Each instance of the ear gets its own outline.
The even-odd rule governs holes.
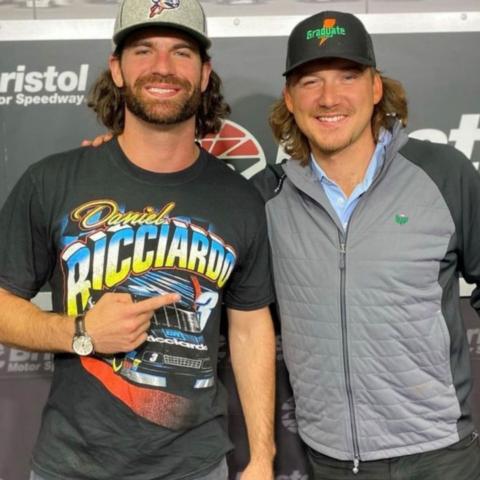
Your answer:
[[[383,84],[381,78],[379,74],[375,72],[373,76],[373,95],[374,105],[377,105],[381,100],[383,96]]]
[[[212,66],[210,61],[209,61],[202,63],[201,80],[201,91],[204,92],[207,88],[212,70]]]
[[[114,84],[119,88],[121,88],[124,86],[124,82],[120,62],[120,57],[116,55],[110,55],[109,60],[109,67]]]
[[[291,94],[288,86],[284,86],[282,93],[286,107],[287,108],[289,112],[293,114],[293,103]]]

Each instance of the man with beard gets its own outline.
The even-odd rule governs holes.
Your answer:
[[[211,69],[203,10],[196,0],[165,1],[123,0],[114,28],[115,50],[109,61],[109,67],[94,87],[91,104],[104,124],[116,134],[114,139],[98,148],[82,148],[51,156],[31,166],[16,185],[0,213],[0,342],[18,348],[55,352],[55,372],[32,462],[32,479],[226,480],[227,474],[225,455],[232,447],[225,431],[226,395],[216,373],[221,306],[227,307],[231,359],[246,422],[251,457],[241,480],[273,479],[274,335],[268,305],[272,300],[263,201],[248,182],[199,147],[194,139],[217,131],[228,109],[220,92],[220,80]],[[42,312],[28,301],[47,282],[52,288],[53,313]]]
[[[296,26],[289,37],[283,96],[273,108],[270,121],[275,137],[292,157],[281,166],[273,167],[257,180],[265,195],[275,286],[281,319],[284,354],[294,392],[299,432],[307,446],[312,479],[419,480],[480,480],[480,448],[468,401],[472,385],[468,343],[459,304],[459,274],[476,285],[471,304],[479,311],[480,253],[480,178],[469,160],[452,147],[407,138],[405,131],[407,107],[403,85],[378,72],[371,37],[357,18],[349,13],[327,11],[311,16]]]

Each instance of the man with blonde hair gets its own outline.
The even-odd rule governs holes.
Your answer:
[[[109,59],[109,67],[96,84],[91,103],[101,121],[116,134],[114,139],[98,148],[81,148],[48,157],[30,167],[14,188],[0,213],[0,342],[19,348],[56,352],[54,376],[32,462],[31,480],[228,480],[226,454],[233,448],[226,431],[226,393],[217,376],[221,310],[225,305],[229,323],[229,345],[232,364],[246,422],[251,459],[239,478],[243,480],[273,480],[273,433],[275,338],[268,306],[272,299],[264,205],[253,186],[199,146],[195,139],[218,130],[228,109],[222,97],[219,78],[212,71],[204,12],[197,0],[122,0],[113,35],[115,49]],[[54,313],[42,312],[28,301],[48,282],[52,289]]]
[[[255,180],[265,196],[275,287],[281,320],[284,355],[293,388],[300,436],[307,446],[313,479],[418,480],[476,480],[480,478],[480,448],[467,399],[472,386],[468,344],[460,310],[458,276],[477,284],[471,303],[478,311],[480,271],[480,177],[468,160],[453,147],[408,139],[406,134],[407,108],[403,86],[378,72],[371,38],[359,19],[348,13],[328,11],[311,16],[297,25],[289,37],[283,96],[273,108],[270,121],[275,137],[291,157],[284,165],[271,167]]]

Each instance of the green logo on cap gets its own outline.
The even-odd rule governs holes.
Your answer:
[[[322,28],[310,30],[306,32],[306,40],[316,39],[320,39],[319,45],[321,45],[327,41],[328,39],[338,35],[346,35],[346,31],[344,27],[336,26],[336,19],[328,18],[324,20]]]

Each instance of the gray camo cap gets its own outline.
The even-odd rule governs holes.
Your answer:
[[[174,29],[186,33],[199,42],[201,46],[207,49],[211,46],[211,40],[207,37],[206,26],[206,19],[203,9],[197,0],[123,0],[120,5],[115,22],[114,28],[113,41],[115,47],[120,46],[129,34],[138,29],[152,27],[161,27]]]

